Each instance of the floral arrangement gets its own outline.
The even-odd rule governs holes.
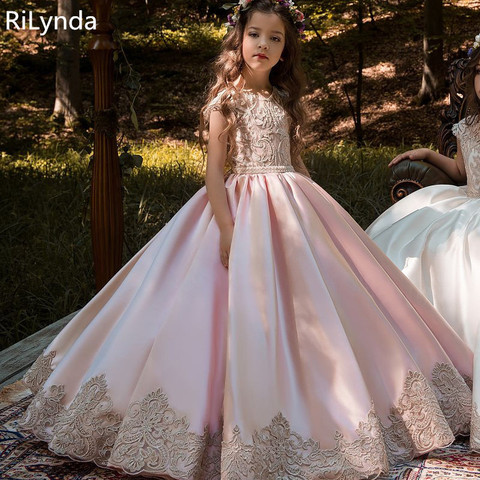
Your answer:
[[[304,33],[305,29],[305,15],[299,10],[298,10],[293,0],[273,0],[281,5],[289,9],[291,15],[295,25],[301,38],[305,37]],[[227,10],[233,7],[233,12],[227,16],[227,22],[225,25],[229,28],[233,28],[236,24],[242,11],[248,10],[253,0],[239,0],[238,4],[232,3],[223,4],[223,8]]]
[[[468,55],[470,58],[473,52],[473,51],[479,47],[480,47],[480,34],[478,34],[477,36],[476,34],[475,40],[472,47],[468,50]]]

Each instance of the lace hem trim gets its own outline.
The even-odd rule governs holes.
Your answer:
[[[252,166],[248,166],[238,165],[232,170],[236,174],[257,174],[272,173],[276,173],[295,172],[293,166],[289,165],[275,165],[257,166],[259,165]]]
[[[35,394],[39,392],[50,375],[53,371],[52,362],[56,355],[56,351],[51,351],[45,355],[43,354],[39,356],[24,376],[23,381],[30,389]]]
[[[478,406],[475,402],[472,409],[471,425],[470,444],[470,448],[476,452],[480,452],[480,416]]]
[[[268,425],[251,435],[252,443],[243,442],[240,426],[211,433],[207,425],[201,434],[190,431],[188,419],[180,416],[170,405],[166,395],[161,388],[129,406],[123,420],[114,410],[104,375],[97,376],[85,383],[69,406],[63,404],[65,390],[63,385],[52,385],[41,389],[28,408],[20,424],[22,428],[33,431],[37,437],[48,442],[54,452],[79,460],[92,461],[101,466],[118,468],[129,474],[147,473],[168,475],[175,478],[211,480],[236,480],[258,478],[263,480],[332,478],[344,480],[369,477],[388,471],[388,465],[411,459],[415,456],[452,442],[456,433],[467,433],[470,424],[471,398],[470,391],[459,373],[450,364],[435,364],[431,385],[421,373],[409,371],[398,404],[392,408],[386,425],[382,424],[372,405],[365,421],[360,423],[353,441],[348,441],[340,431],[335,434],[335,446],[331,449],[321,449],[319,443],[311,438],[305,439],[293,429],[280,411]],[[29,378],[40,378],[36,371],[45,372],[49,359],[35,364]]]

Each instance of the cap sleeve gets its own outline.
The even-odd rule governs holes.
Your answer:
[[[221,109],[220,103],[223,96],[225,92],[225,90],[221,90],[209,103],[206,107],[204,113],[205,118],[207,122],[208,122],[211,112],[217,110],[217,111]]]
[[[461,119],[458,123],[453,124],[452,129],[452,133],[455,137],[459,138],[465,131],[466,127],[466,123],[465,119]]]

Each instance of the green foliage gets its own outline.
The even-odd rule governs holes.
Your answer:
[[[339,144],[332,144],[320,149],[315,149],[307,153],[305,157],[305,163],[311,172],[312,178],[340,203],[354,218],[364,229],[381,213],[390,205],[388,186],[389,171],[387,167],[388,162],[398,153],[398,149],[391,147],[369,147],[357,148],[355,144],[351,143],[340,142]]]
[[[2,0],[2,8],[0,11],[0,18],[5,25],[4,20],[6,17],[6,11],[15,11],[21,13],[22,10],[29,11],[34,11],[40,14],[55,15],[57,8],[56,1],[48,0]]]
[[[123,32],[121,38],[130,49],[148,48],[158,50],[176,50],[193,53],[199,53],[203,56],[210,56],[215,53],[222,39],[226,32],[225,28],[216,26],[210,22],[206,23],[185,25],[178,25],[174,28],[163,27],[159,26],[155,30],[147,32]]]
[[[120,19],[127,17],[131,19],[132,15],[140,17],[147,16],[147,21],[154,18],[157,26],[160,21],[163,26],[170,28],[181,24],[199,22],[218,14],[221,9],[221,5],[226,2],[215,0],[123,0],[116,0],[113,5],[116,17]]]

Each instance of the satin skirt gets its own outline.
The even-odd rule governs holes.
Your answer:
[[[480,198],[466,196],[466,187],[444,185],[437,185],[421,189],[403,199],[388,209],[366,231],[386,254],[429,300],[471,349],[475,352],[480,352],[479,336],[480,310]],[[476,408],[473,416],[471,442],[471,448],[480,449],[480,425],[479,413]],[[479,376],[478,388],[473,390],[475,402],[480,405],[480,354],[476,356],[475,379]]]
[[[310,179],[295,172],[229,176],[225,186],[235,225],[228,270],[221,265],[219,254],[219,231],[203,187],[152,240],[77,314],[34,364],[24,380],[36,394],[21,424],[47,443],[55,453],[133,474],[179,479],[358,479],[378,476],[392,464],[451,443],[457,434],[469,432],[472,395],[464,380],[472,375],[472,352],[430,304],[331,197]]]

